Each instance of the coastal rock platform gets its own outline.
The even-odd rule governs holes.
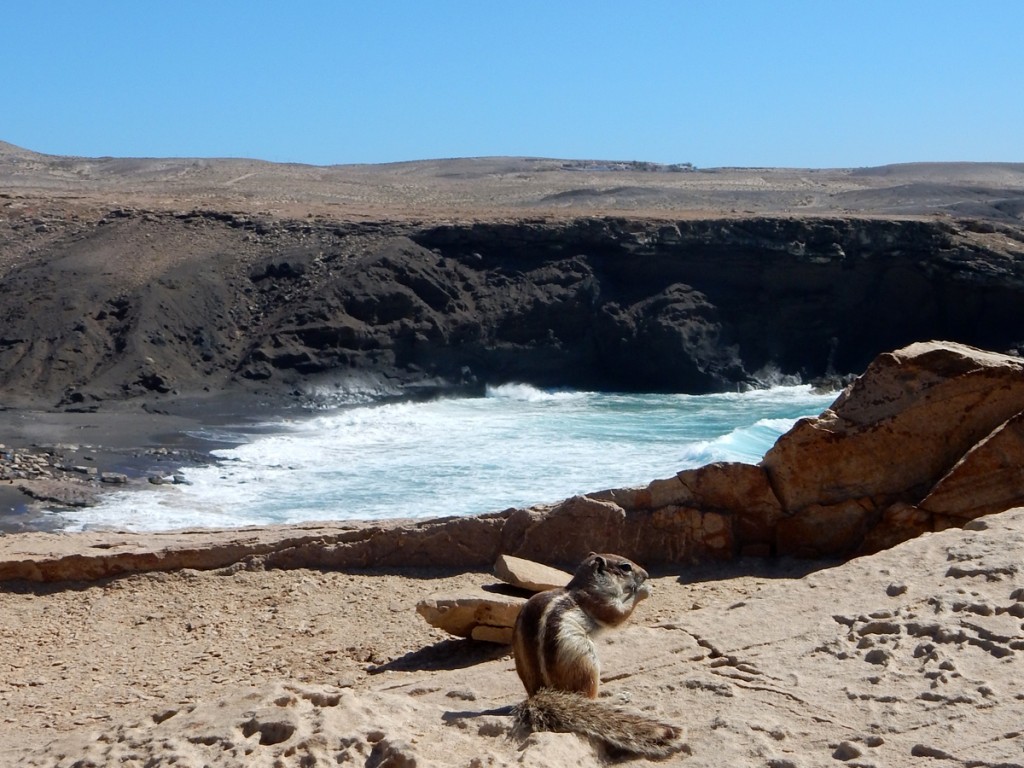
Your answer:
[[[448,638],[415,615],[413,604],[432,591],[464,592],[493,578],[480,571],[228,570],[138,574],[61,588],[19,582],[0,591],[0,723],[4,723],[6,764],[22,766],[124,765],[297,766],[333,764],[471,766],[602,764],[604,756],[573,734],[536,734],[523,741],[511,737],[508,708],[524,696],[511,659],[500,646]],[[603,636],[599,648],[606,696],[683,726],[691,752],[679,765],[1007,766],[1024,764],[1024,701],[1017,683],[1024,675],[1024,509],[1012,509],[831,567],[816,561],[756,560],[654,572],[653,591],[624,630]]]

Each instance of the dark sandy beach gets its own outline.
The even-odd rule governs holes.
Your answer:
[[[0,531],[49,530],[60,527],[61,496],[66,493],[86,504],[105,492],[130,488],[144,491],[150,487],[150,477],[171,478],[179,468],[214,461],[209,452],[234,444],[265,421],[297,410],[242,395],[221,396],[205,394],[197,397],[167,399],[155,405],[147,403],[105,403],[92,412],[22,408],[0,409],[0,430],[5,448],[0,451],[0,460],[5,460],[4,453],[20,453],[45,458],[49,463],[49,478],[13,478],[0,482]],[[125,483],[101,482],[103,473],[124,475]],[[93,471],[60,471],[60,466]],[[56,513],[41,513],[44,508]]]

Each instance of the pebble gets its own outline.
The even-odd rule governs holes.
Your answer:
[[[854,744],[848,741],[841,742],[833,753],[832,757],[837,760],[846,761],[862,756],[863,752]]]

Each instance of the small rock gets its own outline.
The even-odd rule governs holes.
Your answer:
[[[522,598],[485,594],[478,596],[436,596],[420,601],[416,607],[417,612],[432,626],[442,629],[456,636],[469,638],[473,636],[474,628],[481,626],[496,628],[506,627],[510,632],[525,600]]]
[[[923,744],[915,744],[911,750],[911,755],[915,757],[926,757],[950,760],[954,759],[952,755],[939,748]]]
[[[112,472],[105,472],[100,474],[100,479],[102,483],[117,484],[124,484],[129,480],[125,474]]]
[[[862,750],[852,743],[848,741],[841,742],[831,756],[837,760],[846,761],[862,756]]]
[[[892,655],[889,652],[883,649],[875,649],[868,652],[864,657],[865,661],[872,664],[883,665],[887,664]]]
[[[513,627],[497,627],[482,625],[477,625],[471,630],[470,637],[474,640],[504,645],[512,645]]]
[[[508,555],[500,555],[497,560],[494,567],[495,575],[503,581],[512,585],[535,592],[539,592],[566,586],[572,578],[571,574],[561,570],[528,560]]]

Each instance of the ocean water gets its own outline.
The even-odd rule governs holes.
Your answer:
[[[786,386],[740,393],[704,395],[646,395],[545,391],[522,385],[505,385],[489,390],[486,397],[336,407],[299,418],[262,424],[255,433],[223,431],[208,435],[235,445],[215,452],[218,463],[184,470],[188,484],[112,493],[97,507],[61,513],[67,530],[106,528],[153,531],[189,527],[219,527],[348,519],[417,518],[476,514],[557,501],[576,494],[618,487],[636,486],[714,461],[756,462],[800,416],[816,415],[829,406],[836,395],[815,393],[807,386]]]

